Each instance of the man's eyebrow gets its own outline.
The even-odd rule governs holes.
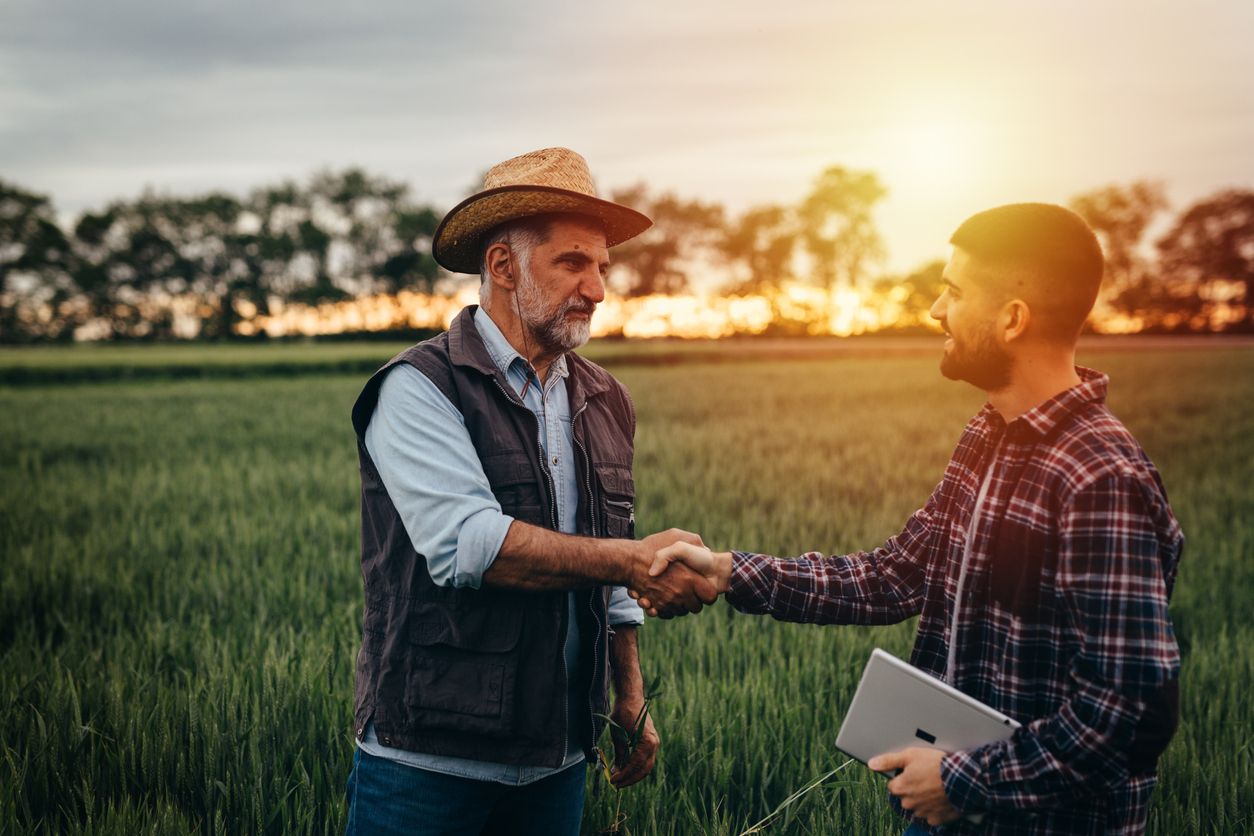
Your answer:
[[[957,290],[961,290],[952,280],[947,277],[942,276],[941,281],[944,285],[952,289]]]
[[[594,259],[587,253],[581,250],[568,250],[557,254],[552,260],[554,264],[565,262],[580,265],[595,263]],[[610,262],[608,256],[604,261],[599,263],[599,269],[603,273],[608,270]]]
[[[594,260],[586,253],[579,250],[568,250],[557,254],[553,259],[554,264],[561,261],[571,261],[581,263],[590,263]]]

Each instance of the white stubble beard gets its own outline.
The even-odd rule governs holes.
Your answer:
[[[545,311],[543,297],[537,284],[533,279],[527,259],[519,259],[520,277],[515,289],[518,311],[522,327],[532,336],[541,352],[556,355],[567,353],[586,344],[590,337],[590,320],[597,304],[579,296],[569,297],[557,305],[553,310]],[[569,317],[570,312],[578,310],[587,313],[586,317]]]

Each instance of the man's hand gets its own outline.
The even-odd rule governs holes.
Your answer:
[[[700,612],[705,604],[713,603],[717,598],[717,592],[706,578],[685,566],[680,566],[669,572],[652,573],[650,568],[656,564],[656,555],[667,547],[682,544],[702,549],[702,541],[698,535],[677,529],[670,530],[647,536],[641,543],[645,548],[643,559],[638,562],[628,587],[634,598],[648,600],[648,605],[643,604],[650,615],[668,618],[678,615]]]
[[[664,578],[673,573],[686,568],[702,576],[717,593],[726,593],[730,587],[731,563],[731,552],[712,553],[700,543],[695,543],[685,540],[679,540],[657,551],[649,571],[649,577]],[[656,601],[644,590],[633,587],[628,592],[649,615],[658,615]]]
[[[911,748],[902,751],[873,758],[867,764],[872,770],[885,772],[899,769],[903,770],[887,784],[889,791],[900,799],[903,808],[924,819],[932,826],[938,826],[958,819],[962,815],[950,803],[943,786],[940,765],[946,753],[939,750],[927,748]]]
[[[611,782],[615,788],[622,789],[641,780],[652,771],[660,743],[660,738],[655,729],[651,716],[647,716],[641,739],[625,763],[621,763],[626,756],[626,742],[612,729],[612,735],[615,752],[614,765],[611,771]],[[644,704],[642,699],[617,699],[611,714],[612,720],[624,729],[632,729]]]

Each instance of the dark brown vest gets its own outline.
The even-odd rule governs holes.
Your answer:
[[[567,685],[563,651],[568,614],[566,591],[538,593],[483,587],[479,589],[436,586],[410,539],[365,447],[364,436],[384,378],[398,363],[408,363],[429,378],[462,414],[493,492],[504,513],[517,520],[554,530],[558,528],[553,482],[543,459],[537,418],[517,396],[491,358],[473,322],[475,305],[462,310],[450,330],[393,358],[370,379],[353,408],[362,486],[362,566],[365,600],[362,643],[356,667],[355,728],[359,739],[371,717],[383,745],[418,752],[510,764],[554,767],[566,757]],[[635,412],[625,388],[604,370],[572,353],[567,355],[569,397],[580,491],[576,531],[583,536],[634,538],[632,465]],[[593,715],[609,713],[608,609],[610,586],[576,590],[585,670],[591,671],[579,740],[591,760],[603,723]]]

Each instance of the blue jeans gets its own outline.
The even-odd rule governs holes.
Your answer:
[[[523,836],[578,836],[582,817],[585,788],[585,767],[581,764],[526,785],[514,786],[453,776],[396,763],[357,750],[345,791],[350,807],[346,836],[503,836],[507,834]]]

